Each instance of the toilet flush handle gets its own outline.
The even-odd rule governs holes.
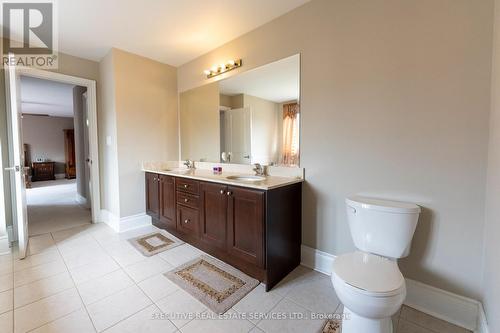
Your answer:
[[[353,214],[357,214],[355,213],[357,212],[355,208],[351,206],[348,206],[351,210]]]

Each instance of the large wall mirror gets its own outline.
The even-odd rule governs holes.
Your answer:
[[[180,117],[181,159],[208,162],[247,164],[259,163],[264,165],[299,166],[300,160],[300,54],[289,57],[222,80],[180,93]]]

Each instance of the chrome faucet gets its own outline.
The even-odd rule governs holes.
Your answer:
[[[187,159],[189,160],[186,160],[183,164],[189,169],[194,169],[194,161]]]
[[[255,163],[254,166],[253,170],[257,176],[265,176],[266,172],[265,166],[263,166],[259,163]]]

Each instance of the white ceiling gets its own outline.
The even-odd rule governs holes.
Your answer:
[[[25,114],[38,114],[62,117],[73,117],[73,89],[74,85],[67,84],[46,80],[36,78],[21,76],[21,111]]]
[[[220,93],[227,95],[234,95],[243,93],[278,103],[280,103],[299,99],[300,85],[299,87],[300,75],[300,55],[296,55],[283,59],[237,75],[224,80],[219,81]]]
[[[311,0],[149,0],[145,1],[129,0],[58,0],[59,48],[61,52],[98,61],[104,56],[112,46],[175,66],[183,64],[224,44]]]

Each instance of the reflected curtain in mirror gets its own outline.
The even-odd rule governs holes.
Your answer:
[[[294,166],[299,166],[299,135],[300,125],[299,127],[300,117],[299,107],[298,103],[292,103],[288,104],[283,104],[283,152],[282,159],[281,163],[285,165]]]

